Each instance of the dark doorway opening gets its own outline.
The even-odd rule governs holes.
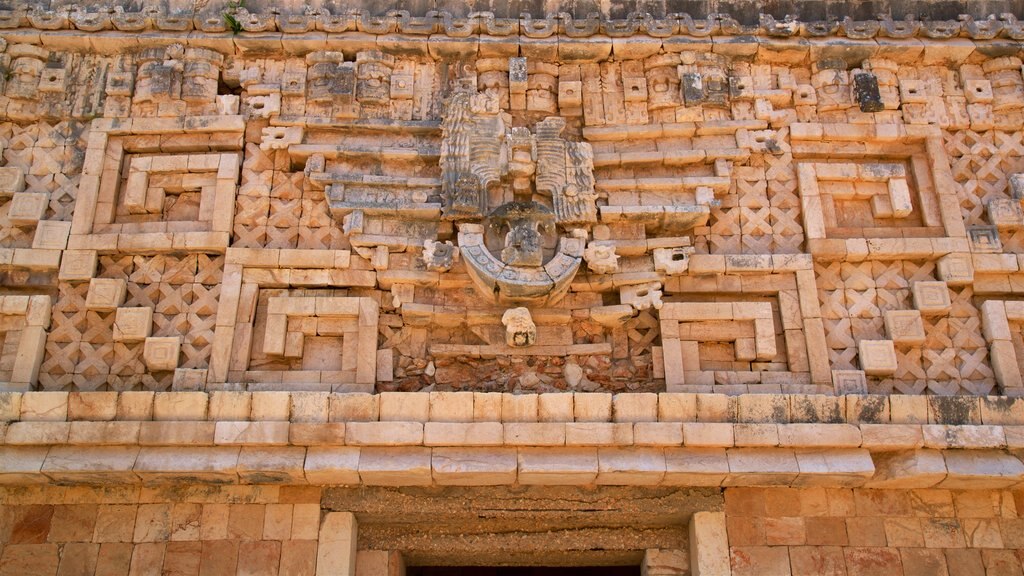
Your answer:
[[[640,576],[640,569],[636,566],[565,567],[527,567],[407,567],[407,576]]]

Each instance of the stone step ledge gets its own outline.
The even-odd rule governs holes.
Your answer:
[[[419,422],[338,422],[224,421],[19,421],[0,424],[0,446],[202,446],[252,447],[261,446],[320,446],[533,447],[632,447],[755,448],[861,448],[874,452],[922,449],[999,449],[1024,450],[1024,426],[905,424],[765,424],[686,422],[567,422],[479,422],[475,423]]]
[[[0,422],[25,421],[263,421],[324,422],[383,421],[467,423],[471,422],[620,423],[659,422],[728,422],[750,424],[846,423],[855,424],[1024,425],[1024,399],[1000,396],[966,396],[751,394],[735,395],[691,393],[570,393],[517,394],[477,392],[385,392],[379,393],[178,391],[164,392],[0,392]]]
[[[1024,464],[1012,454],[998,450],[912,450],[873,454],[862,449],[583,447],[351,447],[186,446],[172,447],[132,446],[52,447],[0,446],[0,484],[26,484],[95,485],[187,483],[212,484],[291,484],[404,486],[455,485],[464,486],[513,485],[755,486],[986,489],[1016,488],[1024,484]]]

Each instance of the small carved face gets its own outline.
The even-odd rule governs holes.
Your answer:
[[[504,248],[501,253],[501,258],[507,265],[538,266],[543,265],[543,238],[537,222],[524,219],[513,222],[505,236]]]

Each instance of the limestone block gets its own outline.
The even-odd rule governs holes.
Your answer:
[[[600,485],[659,485],[664,477],[666,468],[664,452],[660,449],[652,448],[598,448],[598,474],[595,482]]]
[[[174,421],[178,420],[189,421],[202,421],[207,419],[208,409],[208,394],[201,392],[161,392],[155,394],[152,401],[153,419],[160,421]]]
[[[865,340],[861,339],[858,344],[859,361],[865,374],[873,376],[884,376],[894,374],[898,368],[894,345],[892,340]]]
[[[98,253],[94,250],[65,250],[62,256],[60,269],[58,275],[59,280],[68,282],[85,281],[92,279],[95,275],[98,262]]]
[[[576,422],[609,422],[612,418],[612,406],[613,398],[611,394],[605,393],[574,393],[574,418]]]
[[[360,448],[355,447],[325,446],[326,447],[308,447],[304,467],[306,480],[311,484],[328,485],[351,485],[360,483],[358,468],[359,464]]]
[[[954,253],[941,257],[937,263],[937,274],[940,280],[945,282],[950,286],[961,286],[969,284],[973,282],[975,273],[973,260],[971,254],[965,253]]]
[[[673,422],[636,422],[633,427],[633,444],[640,446],[681,446],[683,443],[683,436],[682,427],[679,423]]]
[[[887,184],[889,198],[892,210],[893,217],[898,218],[905,218],[911,214],[913,208],[911,194],[906,178],[890,178]]]
[[[666,473],[663,481],[663,485],[690,486],[720,486],[730,471],[725,448],[669,448],[665,450]]]
[[[861,446],[874,452],[900,450],[912,450],[924,447],[924,438],[920,425],[906,424],[860,424],[860,428],[862,439]]]
[[[44,218],[49,202],[49,195],[45,193],[26,192],[22,192],[14,195],[8,206],[8,220],[11,224],[21,226],[33,225]]]
[[[373,550],[359,550],[357,554],[356,569],[355,573],[359,576],[400,576],[406,574],[405,567],[401,553],[395,551]],[[412,85],[411,76],[408,82]]]
[[[872,454],[876,471],[873,477],[865,486],[872,488],[890,488],[899,489],[928,488],[934,486],[946,478],[947,474],[946,465],[941,452],[933,450],[909,450],[878,453]]]
[[[518,464],[516,450],[507,448],[435,448],[432,452],[432,473],[434,482],[441,485],[483,486],[512,484],[516,482]]]
[[[250,419],[256,421],[288,421],[290,417],[290,393],[282,391],[261,391],[251,393],[251,412]]]
[[[51,447],[38,447],[34,446],[28,447],[0,446],[0,459],[4,464],[0,469],[0,484],[22,484],[45,483],[51,482],[48,478],[40,474],[40,470]]]
[[[86,300],[86,309],[90,310],[106,312],[113,312],[123,304],[126,294],[126,281],[122,279],[96,278],[91,278]]]
[[[237,468],[240,482],[252,484],[286,484],[293,485],[306,483],[304,472],[304,463],[306,455],[306,449],[301,447],[243,447],[239,455]],[[263,423],[267,424],[279,424],[277,423]]]
[[[634,425],[630,423],[584,422],[571,422],[565,424],[565,445],[570,446],[603,446],[632,445],[634,441]],[[648,430],[646,434],[649,440],[660,440],[666,437]],[[680,442],[672,445],[681,444],[681,429],[680,432]]]
[[[0,196],[12,196],[22,192],[25,188],[25,175],[21,168],[13,166],[0,167]]]
[[[220,421],[215,423],[215,432],[214,443],[218,445],[287,445],[289,440],[289,422],[274,422]]]
[[[328,512],[323,518],[320,528],[317,548],[316,571],[316,576],[355,576],[356,570],[358,525],[355,516],[348,512]]]
[[[1013,390],[1020,390],[1024,385],[1024,381],[1017,361],[1015,348],[1012,342],[1004,340],[998,340],[990,343],[989,350],[990,362],[997,381],[1005,392]]]
[[[213,445],[215,429],[215,423],[211,422],[181,421],[163,421],[159,422],[139,422],[139,445],[172,446],[183,445],[200,446]]]
[[[921,312],[922,316],[939,316],[947,314],[951,311],[952,307],[948,288],[945,282],[939,281],[919,281],[912,284],[912,290],[914,307]]]
[[[477,422],[483,422],[490,421],[499,422],[503,419],[501,414],[503,399],[503,394],[494,392],[473,392],[473,420]]]
[[[68,416],[69,392],[33,392],[20,395],[20,421],[66,421]]]
[[[289,443],[294,445],[313,446],[330,446],[341,445],[345,443],[345,434],[346,424],[334,422],[293,422],[289,428]]]
[[[789,401],[787,397],[780,394],[754,394],[750,395],[742,395],[737,398],[737,421],[749,423],[754,422],[773,422],[780,423],[789,421]]]
[[[861,445],[861,435],[860,430],[856,425],[847,424],[794,423],[796,424],[779,424],[778,429],[780,446],[787,447],[857,447]]]
[[[105,422],[78,421],[71,422],[67,443],[71,445],[134,445],[139,444],[141,428],[141,422]]]
[[[56,483],[117,484],[135,483],[139,478],[133,470],[140,450],[138,446],[53,446],[40,469],[41,473]]]
[[[329,420],[333,422],[360,421],[377,421],[379,416],[379,395],[360,393],[343,393],[339,394],[331,394],[329,398]]]
[[[209,393],[208,407],[209,419],[215,421],[225,420],[232,421],[241,421],[248,420],[251,412],[251,393],[239,391],[214,391]]]
[[[291,405],[289,413],[291,422],[320,422],[324,423],[328,422],[329,416],[329,394],[325,392],[291,392],[290,397]]]
[[[160,371],[173,370],[178,367],[178,360],[181,344],[181,337],[146,337],[143,352],[143,359],[148,369],[152,371]]]
[[[533,394],[517,395],[505,393],[502,396],[501,419],[504,422],[537,422],[539,413],[538,408],[539,397]]]
[[[538,396],[538,420],[541,422],[573,422],[573,395],[570,393],[545,393]]]
[[[423,443],[423,432],[424,426],[422,422],[348,422],[346,428],[346,442],[351,445],[371,445],[386,446],[417,445]]]
[[[484,422],[466,423],[444,422],[429,422],[424,424],[423,443],[428,446],[501,446],[504,442],[504,428],[500,422]]]
[[[801,473],[793,482],[793,486],[803,486],[856,487],[864,485],[872,476],[875,470],[870,453],[864,449],[804,449],[796,451],[796,457]]]
[[[431,449],[422,447],[389,447],[385,448],[365,447],[360,450],[359,463],[359,475],[362,482],[367,485],[392,486],[423,486],[431,484]]]
[[[70,431],[70,423],[66,422],[13,422],[7,428],[5,443],[13,445],[44,445],[63,444],[67,443]]]
[[[560,446],[565,444],[565,423],[558,423],[513,422],[504,424],[505,437],[503,442],[507,445],[522,446]]]
[[[952,450],[942,452],[948,473],[945,479],[936,486],[941,489],[962,490],[966,489],[977,490],[1003,489],[1017,484],[1024,480],[1024,464],[1017,458],[1005,452],[996,450]]]
[[[629,393],[615,395],[612,400],[613,416],[613,422],[657,422],[658,395],[651,393]]]
[[[57,250],[66,250],[71,228],[71,222],[42,220],[37,224],[32,246],[34,249]]]
[[[727,457],[729,462],[730,474],[723,482],[723,486],[790,486],[800,473],[799,465],[793,450],[786,449],[760,448],[735,448],[727,451]]]
[[[22,331],[11,372],[10,383],[15,386],[28,388],[36,383],[41,363],[44,355],[46,339],[46,330],[41,326],[28,325]]]
[[[114,392],[71,392],[68,397],[68,413],[67,420],[72,421],[105,421],[112,420],[116,417],[117,409],[117,400],[118,394]]]
[[[120,393],[118,397],[117,416],[117,420],[134,420],[141,421],[153,419],[155,393],[150,391],[128,391]]]
[[[935,449],[985,449],[1002,448],[1006,446],[1006,440],[1002,426],[970,425],[947,425],[928,424],[921,426],[925,447]]]
[[[982,333],[989,343],[1000,340],[1011,340],[1011,335],[1010,328],[1008,323],[1005,302],[998,300],[987,300],[981,304]]]
[[[862,370],[833,370],[832,374],[835,390],[837,394],[867,394],[867,384],[865,372]]]
[[[924,344],[926,337],[920,311],[916,310],[885,310],[883,314],[886,335],[897,345],[919,346]]]
[[[688,447],[710,448],[715,447],[731,447],[734,443],[733,423],[726,423],[701,422],[697,423],[685,422],[683,426],[683,437],[684,445]]]
[[[722,512],[710,512],[703,511],[694,513],[690,520],[689,529],[690,557],[691,576],[725,576],[731,574],[729,544],[726,529],[726,514]]]
[[[139,342],[144,341],[151,335],[153,311],[151,307],[138,307],[134,308],[118,307],[116,312],[113,330],[113,338],[115,342]]]
[[[429,420],[435,422],[472,422],[474,413],[474,392],[429,392]]]
[[[21,416],[21,404],[23,393],[21,392],[4,391],[0,393],[0,422],[7,422],[19,420]]]
[[[658,396],[658,421],[677,421],[681,422],[692,421],[696,420],[696,395],[687,393],[660,393]]]
[[[429,419],[430,409],[430,393],[381,392],[380,397],[380,421],[425,422]]]
[[[202,482],[219,483],[238,482],[237,465],[240,447],[175,446],[171,447],[141,447],[133,469],[144,483],[165,483]]]
[[[525,485],[588,485],[594,482],[598,473],[598,448],[553,449],[549,448],[521,448],[518,452],[518,483]]]

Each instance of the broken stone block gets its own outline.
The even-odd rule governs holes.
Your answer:
[[[25,179],[24,172],[20,168],[12,166],[0,167],[0,196],[11,196],[21,192],[25,189]]]
[[[151,335],[153,309],[150,307],[143,307],[129,308],[119,307],[116,312],[113,330],[113,338],[115,342],[138,342],[143,341]]]

